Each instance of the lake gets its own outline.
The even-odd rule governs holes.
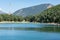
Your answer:
[[[14,30],[14,27],[19,28],[36,28],[49,27],[53,27],[54,26],[55,28],[56,25],[49,24],[45,24],[41,23],[42,24],[38,23],[39,24],[31,23],[2,23],[1,25],[0,23],[0,40],[60,40],[60,32],[46,32],[33,30]],[[9,30],[1,29],[1,27],[4,28],[11,28],[11,30]]]

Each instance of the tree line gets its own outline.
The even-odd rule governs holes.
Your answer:
[[[3,21],[23,21],[23,17],[22,16],[18,16],[10,14],[11,15],[7,14],[0,14],[0,22]]]
[[[9,14],[11,15],[7,14],[0,14],[0,21],[20,21],[20,22],[24,20],[26,21],[33,22],[46,23],[60,23],[60,5],[56,5],[58,6],[55,6],[43,11],[43,12],[40,13],[35,15],[32,15],[24,17],[15,15]]]
[[[34,22],[47,23],[60,23],[60,5],[56,5],[58,6],[55,6],[46,10],[45,10],[42,12],[36,15],[32,16],[28,16],[24,19],[27,21]]]

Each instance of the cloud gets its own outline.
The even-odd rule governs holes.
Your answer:
[[[1,11],[3,9],[1,8],[0,8]]]
[[[1,7],[0,10],[0,12],[8,13],[4,11],[6,10],[3,10]]]

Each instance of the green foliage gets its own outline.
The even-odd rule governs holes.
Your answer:
[[[42,19],[41,21],[43,21],[43,22],[53,22],[53,23],[60,23],[60,5],[55,6],[44,11],[44,12],[40,13],[40,15],[38,15],[39,16],[41,15],[42,17],[39,18]],[[43,19],[42,18],[43,18]]]
[[[35,16],[27,16],[26,18],[25,16],[25,21],[27,21],[34,22],[35,20]]]
[[[0,21],[16,21],[14,22],[19,21],[23,21],[23,20],[31,22],[35,22],[46,23],[60,23],[60,5],[58,5],[53,7],[52,7],[46,10],[45,10],[42,12],[36,15],[32,16],[32,15],[24,17],[24,18],[21,16],[12,15],[6,14],[0,14]]]
[[[26,19],[31,22],[36,21],[34,22],[46,23],[60,23],[60,5],[59,5],[52,7],[46,10],[45,10],[42,12],[34,16],[27,16]]]
[[[6,14],[0,14],[0,21],[23,21],[23,17],[21,16],[12,15]]]

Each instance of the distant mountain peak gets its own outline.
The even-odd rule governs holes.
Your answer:
[[[21,16],[19,15],[26,17],[24,16],[34,15],[43,11],[47,9],[52,7],[52,5],[50,4],[39,4],[41,5],[37,5],[25,8],[20,9],[13,13],[14,15],[18,15]]]
[[[7,14],[2,10],[4,9],[0,8],[0,14]]]
[[[46,8],[51,8],[53,6],[50,5]]]

